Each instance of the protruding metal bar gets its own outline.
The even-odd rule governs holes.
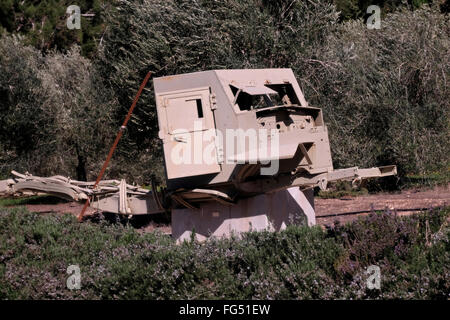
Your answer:
[[[130,118],[139,98],[151,75],[151,72],[148,72],[140,87],[124,121],[120,128],[115,140],[112,146],[104,163],[98,176],[93,188],[95,189],[98,184],[103,176],[104,173],[114,152],[126,126]],[[89,203],[89,199],[87,199],[85,204],[81,212],[78,217],[78,221],[82,221],[82,219]]]

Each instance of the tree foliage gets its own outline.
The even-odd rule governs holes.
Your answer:
[[[63,52],[69,49],[75,43],[81,45],[81,51],[84,56],[92,56],[96,51],[97,45],[104,29],[101,13],[107,6],[107,2],[100,0],[79,0],[75,2],[67,0],[44,0],[40,1],[32,0],[5,0],[0,2],[0,35],[2,30],[11,33],[17,33],[26,36],[26,41],[44,52],[53,49],[57,49]],[[69,16],[66,13],[67,7],[74,4],[78,5],[82,14],[89,14],[92,16],[81,16],[81,29],[77,30],[72,30],[67,28],[66,23]]]
[[[3,174],[12,169],[21,170],[46,175],[58,173],[71,175],[86,180],[86,171],[92,170],[97,161],[89,162],[87,158],[97,159],[100,151],[104,154],[112,138],[113,126],[111,120],[112,108],[115,104],[109,92],[104,88],[89,60],[80,56],[79,49],[75,47],[64,54],[53,52],[44,56],[36,49],[23,45],[19,38],[3,37],[0,42],[0,93],[2,97],[0,104],[0,124],[2,128],[0,137],[3,149],[1,153]]]
[[[331,133],[331,142],[335,163],[340,166],[363,165],[367,166],[381,164],[389,162],[398,164],[402,170],[409,172],[421,172],[449,164],[450,145],[445,141],[450,141],[450,131],[449,124],[450,114],[448,80],[450,73],[450,46],[449,35],[450,31],[447,17],[436,10],[427,8],[422,10],[397,12],[384,18],[380,30],[370,30],[362,23],[357,21],[344,24],[328,38],[316,64],[318,69],[312,72],[317,75],[313,87],[306,86],[308,96],[318,105],[324,107]]]

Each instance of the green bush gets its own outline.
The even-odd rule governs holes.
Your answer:
[[[102,85],[102,80],[92,68],[91,62],[81,56],[78,47],[74,47],[65,54],[53,52],[43,55],[40,51],[25,45],[20,37],[2,36],[0,40],[0,128],[0,173],[8,176],[11,170],[28,171],[38,175],[50,175],[61,174],[85,180],[87,175],[91,180],[98,172],[99,162],[103,161],[116,130],[112,118],[112,114],[117,105],[111,92]]]
[[[109,224],[103,220],[97,224],[89,222],[79,224],[73,216],[43,216],[20,209],[0,209],[0,299],[233,299],[341,299],[345,298],[368,299],[375,298],[448,299],[450,294],[450,257],[448,220],[450,209],[436,210],[419,215],[401,218],[386,214],[375,214],[351,224],[323,231],[320,227],[309,228],[292,226],[281,232],[254,232],[224,240],[210,239],[203,243],[191,241],[178,245],[167,235],[158,232],[139,234],[131,227]],[[81,268],[81,290],[66,289],[66,268],[73,263]],[[366,289],[366,268],[373,264],[381,267],[381,290]]]
[[[322,48],[317,54],[314,68],[305,69],[305,73],[310,73],[312,79],[304,84],[305,94],[315,105],[323,107],[330,133],[330,140],[334,163],[337,167],[382,165],[390,163],[399,165],[400,176],[410,172],[423,173],[434,170],[446,170],[450,164],[448,157],[450,145],[442,142],[450,140],[450,106],[450,92],[445,80],[450,74],[449,52],[450,48],[448,18],[437,10],[426,8],[414,11],[400,11],[386,16],[382,21],[380,30],[370,30],[360,21],[353,21],[340,25],[337,31],[331,34]]]
[[[5,0],[0,3],[0,35],[5,31],[9,33],[19,34],[25,37],[26,42],[43,52],[47,52],[56,49],[60,52],[65,52],[69,50],[73,44],[77,44],[81,47],[81,51],[85,57],[91,57],[95,55],[98,41],[104,28],[101,14],[104,8],[109,5],[109,1],[99,0],[79,0],[75,3],[68,0],[43,0],[39,1],[25,0]],[[74,4],[78,5],[82,14],[93,14],[93,17],[81,16],[81,29],[67,29],[66,23],[69,16],[66,12],[67,8]]]

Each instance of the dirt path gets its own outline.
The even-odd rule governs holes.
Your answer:
[[[81,212],[84,203],[74,202],[63,202],[55,204],[27,204],[25,205],[28,210],[32,212],[47,213],[60,213],[58,214],[68,213],[72,214],[76,216]],[[86,211],[86,215],[94,214],[95,209],[88,207]]]
[[[353,197],[343,197],[339,199],[325,199],[315,198],[315,205],[317,223],[321,225],[331,225],[337,220],[343,223],[356,219],[360,216],[364,216],[375,210],[383,210],[387,209],[400,215],[410,214],[419,210],[424,209],[450,205],[450,184],[446,187],[440,187],[430,190],[408,190],[396,193],[381,193],[372,195]],[[82,204],[74,202],[65,202],[67,203],[49,204],[30,204],[26,205],[29,211],[45,213],[70,213],[74,215],[78,215],[82,208]],[[152,216],[146,216],[147,218],[141,217],[141,222],[136,225],[138,230],[142,232],[149,232],[158,229],[165,233],[171,233],[170,225],[156,221],[152,221]],[[88,207],[87,215],[93,214],[95,210]]]
[[[343,197],[339,199],[315,199],[316,218],[318,224],[331,224],[337,220],[343,223],[356,219],[359,216],[364,216],[375,210],[387,210],[395,212],[400,215],[410,214],[425,209],[450,205],[450,184],[446,187],[439,187],[429,190],[407,190],[397,193],[390,194],[388,193],[381,193],[372,195],[353,197]]]

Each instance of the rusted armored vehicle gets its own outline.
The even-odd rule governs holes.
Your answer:
[[[281,230],[291,223],[315,224],[313,187],[326,189],[329,182],[341,180],[358,181],[397,174],[395,165],[360,170],[356,167],[341,169],[333,169],[328,134],[321,109],[308,104],[291,69],[242,69],[238,70],[213,70],[155,78],[154,86],[160,138],[162,142],[167,183],[167,188],[159,192],[154,185],[151,191],[128,185],[123,181],[103,181],[93,190],[93,183],[76,181],[61,177],[41,178],[16,174],[16,178],[0,182],[0,191],[14,193],[26,190],[45,192],[77,200],[89,199],[91,206],[100,210],[130,215],[172,211],[172,235],[179,240],[188,239],[194,229],[197,238],[202,240],[211,235],[220,236],[252,230]]]

